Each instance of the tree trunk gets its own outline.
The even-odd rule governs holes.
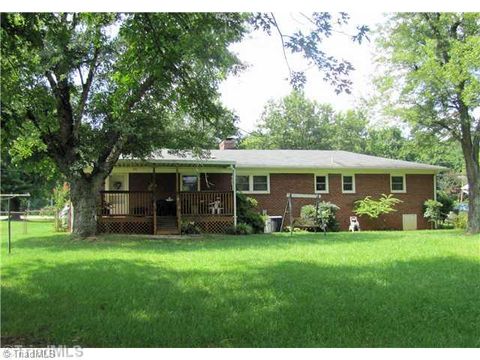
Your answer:
[[[472,151],[467,151],[470,150],[466,147],[463,147],[466,166],[466,170],[469,190],[468,194],[469,198],[469,203],[468,222],[467,231],[472,234],[476,234],[480,232],[480,168],[479,164],[478,159]]]
[[[97,230],[96,209],[97,200],[102,183],[99,179],[83,178],[70,181],[70,185],[71,199],[73,207],[73,234],[77,235],[81,237],[86,237],[95,235]]]

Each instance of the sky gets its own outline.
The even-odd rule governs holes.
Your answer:
[[[255,128],[265,105],[269,99],[279,99],[291,92],[291,87],[287,79],[289,73],[287,65],[283,55],[281,42],[279,36],[274,32],[269,36],[259,31],[251,34],[239,43],[231,45],[231,50],[236,53],[240,60],[248,65],[247,69],[237,75],[231,75],[220,86],[221,97],[224,104],[239,116],[239,128],[245,132],[250,132]],[[371,79],[375,71],[374,56],[374,41],[358,43],[353,43],[349,37],[340,33],[334,33],[331,38],[327,39],[323,44],[326,53],[350,61],[355,69],[350,77],[353,82],[352,94],[335,94],[333,87],[322,80],[321,73],[313,67],[306,71],[307,79],[305,93],[308,98],[324,103],[331,103],[336,110],[343,110],[354,108],[361,97],[367,97],[371,90]],[[373,30],[384,18],[381,12],[348,12],[351,18],[348,26],[342,29],[344,33],[353,34],[355,25],[367,25]],[[274,13],[278,23],[284,33],[288,33],[307,26],[307,20],[298,12]],[[301,70],[309,68],[307,62],[300,56],[293,57],[287,53],[291,70]]]

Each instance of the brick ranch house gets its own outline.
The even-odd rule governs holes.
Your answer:
[[[298,150],[236,150],[234,140],[226,139],[220,145],[220,150],[212,150],[206,155],[199,157],[188,154],[177,154],[164,150],[156,152],[148,160],[120,158],[101,191],[97,216],[99,232],[162,234],[179,233],[182,221],[193,221],[205,232],[224,232],[226,228],[236,223],[236,192],[241,192],[258,200],[258,211],[273,217],[281,217],[284,213],[288,193],[305,194],[320,194],[323,201],[329,201],[341,207],[336,216],[342,230],[347,230],[355,201],[370,196],[377,198],[383,194],[392,194],[404,202],[396,206],[397,211],[386,216],[386,226],[393,230],[426,229],[431,226],[423,219],[423,201],[436,198],[436,174],[445,168],[430,165],[371,156],[342,151]],[[298,217],[302,206],[315,203],[315,199],[293,199],[293,217]],[[383,224],[361,217],[362,230],[379,229]],[[288,218],[284,221],[288,226]]]

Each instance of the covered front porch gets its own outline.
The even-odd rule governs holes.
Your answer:
[[[208,164],[164,163],[158,160],[152,163],[132,164],[128,162],[121,163],[106,180],[104,188],[99,195],[97,213],[98,232],[104,233],[159,234],[181,234],[182,223],[192,222],[205,233],[221,233],[236,224],[236,214],[235,167],[233,163],[225,164],[213,163]]]

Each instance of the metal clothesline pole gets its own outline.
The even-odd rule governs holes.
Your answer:
[[[7,204],[8,210],[7,208],[8,224],[8,252],[10,255],[11,251],[11,209],[10,204],[12,199],[16,197],[30,197],[30,193],[27,193],[23,194],[0,194],[0,200],[6,199],[7,200]]]
[[[8,215],[7,213],[8,219],[8,252],[10,255],[11,251],[11,215],[10,202],[11,198],[9,198],[7,199],[8,209]]]

